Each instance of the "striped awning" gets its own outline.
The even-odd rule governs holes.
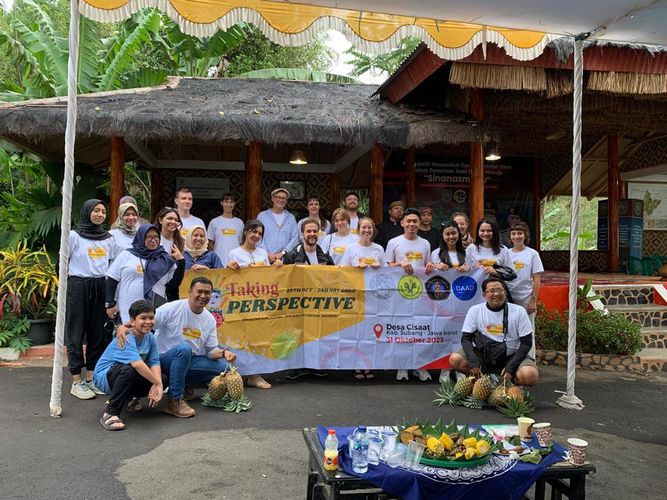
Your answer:
[[[332,29],[342,32],[361,51],[377,54],[385,53],[396,47],[404,37],[413,36],[421,38],[436,55],[448,60],[458,60],[471,54],[477,46],[493,43],[501,47],[513,58],[519,60],[529,60],[539,56],[547,44],[556,36],[541,32],[512,29],[453,21],[414,17],[359,10],[342,9],[278,1],[246,0],[235,1],[223,0],[80,0],[80,11],[84,16],[100,22],[118,22],[127,18],[140,9],[147,7],[156,7],[167,13],[180,27],[183,32],[198,36],[210,36],[220,29],[225,29],[239,22],[248,22],[257,26],[269,39],[278,44],[295,46],[311,42],[320,32]]]

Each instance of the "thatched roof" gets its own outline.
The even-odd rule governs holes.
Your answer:
[[[144,142],[171,142],[192,143],[234,141],[257,141],[268,144],[322,144],[351,145],[379,143],[393,147],[404,147],[438,143],[454,144],[482,139],[484,134],[480,128],[465,122],[462,115],[454,116],[404,105],[394,105],[371,96],[376,87],[365,85],[282,81],[263,79],[212,79],[172,78],[164,85],[159,87],[80,95],[78,107],[77,134],[84,137],[102,137],[119,136]],[[0,136],[26,139],[33,144],[45,138],[64,135],[66,123],[66,97],[0,104]]]

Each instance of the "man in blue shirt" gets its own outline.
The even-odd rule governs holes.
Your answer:
[[[280,259],[298,244],[300,236],[295,217],[285,209],[290,195],[286,189],[282,188],[278,188],[273,190],[271,194],[272,207],[259,213],[257,219],[263,223],[265,227],[263,239],[259,246],[267,251],[271,265],[276,259]]]
[[[110,396],[107,408],[100,420],[103,427],[110,431],[124,430],[126,425],[119,417],[128,400],[134,401],[133,410],[138,412],[141,408],[139,402],[132,398],[148,396],[149,406],[155,407],[163,397],[163,380],[161,371],[157,341],[151,332],[155,321],[155,309],[152,303],[146,300],[139,300],[130,305],[129,312],[131,329],[127,333],[125,347],[121,349],[116,341],[110,343],[97,363],[93,378],[95,385]]]

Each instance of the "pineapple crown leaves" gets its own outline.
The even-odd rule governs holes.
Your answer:
[[[440,391],[433,391],[438,397],[431,402],[439,407],[441,407],[446,404],[453,407],[460,404],[460,398],[457,394],[454,389],[454,383],[450,380],[446,380],[441,383]]]
[[[503,405],[502,405],[497,408],[502,414],[508,417],[513,418],[530,415],[535,412],[534,401],[530,393],[526,392],[524,396],[524,402],[521,402],[513,398],[507,398]]]

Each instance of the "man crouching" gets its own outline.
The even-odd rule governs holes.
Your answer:
[[[147,395],[149,406],[154,407],[161,401],[163,393],[163,383],[157,342],[152,332],[155,321],[155,309],[152,303],[146,300],[139,300],[130,305],[129,312],[131,329],[126,333],[126,345],[121,349],[115,341],[110,343],[97,363],[93,379],[96,386],[106,393],[110,395],[107,408],[100,421],[105,429],[111,431],[123,430],[127,427],[120,417],[121,411],[130,400],[129,409],[135,411],[140,410],[140,404],[137,399]]]
[[[500,279],[491,276],[482,283],[482,289],[486,302],[471,307],[467,313],[462,329],[462,350],[450,355],[450,366],[456,371],[477,376],[482,372],[488,374],[497,373],[518,385],[533,386],[538,382],[539,376],[535,360],[528,356],[532,346],[533,330],[528,315],[523,307],[507,302],[505,287]]]

